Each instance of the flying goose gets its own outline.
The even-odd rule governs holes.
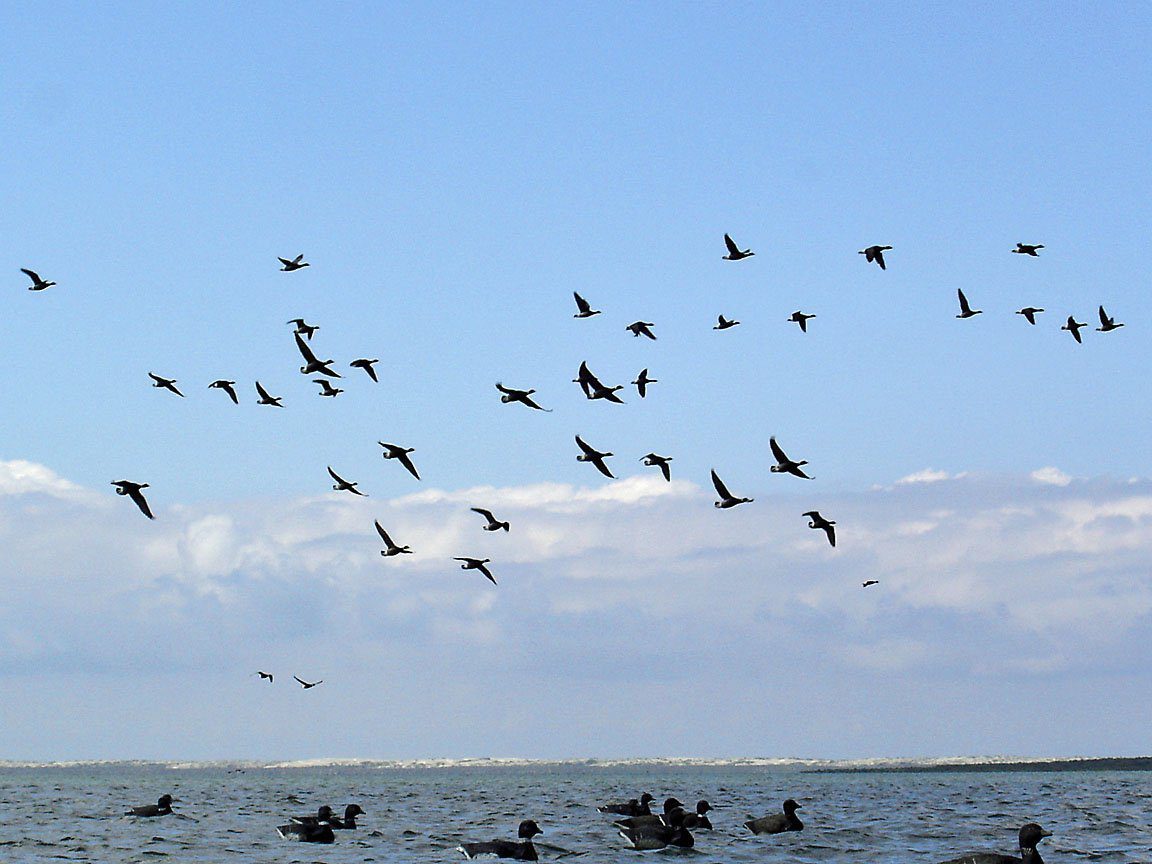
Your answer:
[[[652,383],[658,383],[658,379],[651,379],[648,375],[648,368],[643,368],[635,381],[629,382],[637,387],[638,393],[641,398],[645,398],[647,386]]]
[[[309,683],[294,675],[294,679],[305,689],[310,689],[317,686],[323,682],[323,680],[318,680],[318,681]]]
[[[815,529],[824,530],[827,536],[829,542],[832,547],[836,547],[835,527],[836,522],[825,519],[818,511],[809,511],[802,514],[810,519],[809,524],[810,528]]]
[[[789,473],[804,479],[813,479],[802,470],[801,466],[808,464],[807,460],[795,461],[790,460],[777,443],[773,435],[770,439],[770,446],[774,457],[777,461],[777,464],[770,467],[771,473]]]
[[[973,310],[970,306],[968,301],[964,293],[961,289],[957,289],[957,293],[961,312],[954,317],[962,319],[969,318],[982,313],[982,310]]]
[[[718,317],[718,323],[711,329],[718,330],[726,330],[739,325],[741,322],[737,320],[732,320],[726,319],[724,315],[720,314]]]
[[[601,313],[600,310],[593,310],[588,302],[577,292],[573,291],[573,295],[579,311],[572,317],[579,318],[587,318]]]
[[[152,387],[166,389],[178,396],[183,397],[184,395],[179,389],[175,387],[176,379],[167,379],[157,375],[151,371],[147,373],[154,382]]]
[[[481,515],[487,520],[487,524],[483,526],[483,530],[490,532],[500,530],[509,531],[511,525],[506,521],[502,522],[496,519],[491,511],[483,508],[471,507],[472,511]]]
[[[656,466],[660,468],[665,480],[670,482],[670,467],[668,463],[672,460],[672,457],[666,457],[653,453],[649,453],[640,460],[647,466]]]
[[[815,314],[806,314],[799,310],[797,310],[787,319],[789,322],[793,322],[798,324],[802,332],[807,332],[807,320],[817,317]]]
[[[395,459],[399,461],[413,477],[419,480],[419,475],[408,454],[414,452],[414,448],[404,448],[396,445],[378,441],[379,445],[385,449],[381,456],[386,459]]]
[[[327,466],[327,471],[336,484],[332,487],[334,491],[347,491],[359,496],[369,497],[355,488],[359,484],[356,482],[349,482],[342,478],[329,466]]]
[[[576,456],[577,461],[592,463],[604,476],[614,479],[614,476],[607,467],[604,461],[605,458],[614,455],[610,452],[601,452],[594,449],[581,439],[579,435],[575,435],[575,440],[582,452]]]
[[[454,557],[454,560],[463,562],[460,569],[467,570],[474,569],[478,570],[490,581],[495,585],[498,584],[492,574],[485,565],[492,559],[478,559],[466,557]]]
[[[330,377],[339,378],[343,376],[329,368],[335,360],[320,361],[301,337],[299,333],[294,333],[294,339],[300,353],[305,361],[305,365],[300,367],[300,372],[304,374],[322,374]]]
[[[1037,250],[1045,248],[1043,244],[1039,244],[1031,245],[1017,242],[1015,249],[1010,250],[1012,253],[1029,255],[1033,257],[1038,257]]]
[[[1065,330],[1070,332],[1077,342],[1082,344],[1082,339],[1079,330],[1087,325],[1086,323],[1076,322],[1073,316],[1069,314],[1066,324],[1062,325],[1061,330]]]
[[[373,381],[378,383],[377,373],[373,367],[380,360],[373,358],[359,358],[349,363],[350,367],[363,369]]]
[[[116,486],[116,494],[130,497],[131,499],[145,516],[150,519],[155,519],[155,518],[141,490],[150,486],[146,483],[141,484],[126,480],[119,481],[112,481],[111,485]]]
[[[290,260],[281,257],[277,259],[282,263],[281,272],[289,272],[310,266],[309,263],[303,261],[304,256],[301,254]]]
[[[531,399],[531,394],[536,393],[535,389],[523,390],[504,387],[501,382],[496,382],[496,388],[502,393],[501,402],[507,404],[515,401],[537,410],[545,411],[550,413],[552,409],[544,409]]]
[[[883,255],[884,251],[890,250],[894,247],[888,246],[874,245],[861,250],[857,253],[865,255],[867,263],[876,262],[882,270],[886,270],[886,266]]]
[[[268,673],[258,670],[255,674],[259,676],[262,680],[266,680],[270,683],[274,683],[274,677],[273,673]]]
[[[294,332],[302,335],[310,342],[314,334],[320,327],[317,325],[309,325],[301,318],[297,318],[288,320],[286,323],[295,325]]]
[[[257,404],[279,407],[283,407],[281,403],[282,397],[272,397],[263,387],[258,380],[255,383],[255,387],[258,393],[259,397]]]
[[[732,496],[713,468],[711,472],[712,482],[721,500],[714,502],[714,506],[719,509],[726,509],[731,508],[743,503],[749,503],[754,500],[750,498],[737,498]]]
[[[346,392],[342,389],[333,387],[327,379],[311,379],[320,386],[320,392],[317,394],[323,397],[336,397],[341,393]]]
[[[383,527],[382,527],[377,519],[374,523],[378,533],[387,548],[381,551],[380,555],[386,557],[391,557],[401,554],[413,554],[409,546],[400,546],[394,543]]]
[[[1100,332],[1108,332],[1124,326],[1124,323],[1116,323],[1114,318],[1107,316],[1106,311],[1102,305],[1098,308],[1098,313],[1101,324],[1096,330]]]
[[[656,340],[657,337],[651,332],[650,328],[655,325],[651,322],[636,321],[626,327],[626,330],[630,331],[634,337],[643,335],[652,340]]]
[[[1015,314],[1023,315],[1030,325],[1036,325],[1035,315],[1046,311],[1042,308],[1028,306],[1018,310]]]
[[[219,379],[207,385],[209,389],[220,389],[227,393],[227,394],[235,404],[239,404],[238,396],[234,388],[236,382],[224,379]]]
[[[753,256],[755,253],[749,249],[741,250],[728,234],[724,233],[724,240],[728,253],[723,258],[723,260],[730,260],[734,261]]]
[[[33,284],[27,290],[34,291],[42,291],[49,287],[55,286],[57,283],[53,281],[46,281],[39,276],[36,272],[25,268],[19,269],[31,279]]]

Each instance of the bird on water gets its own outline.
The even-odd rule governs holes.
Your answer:
[[[795,811],[803,806],[789,797],[782,805],[783,813],[772,814],[757,818],[750,817],[744,824],[753,834],[773,834],[803,830],[804,826],[801,820],[795,815]]]
[[[1051,836],[1051,832],[1044,830],[1038,823],[1026,823],[1020,828],[1018,839],[1020,853],[1019,857],[989,852],[977,852],[967,853],[956,858],[950,859],[942,864],[1044,864],[1036,845],[1044,838]]]
[[[171,806],[174,800],[170,793],[160,796],[156,804],[145,805],[132,808],[126,815],[149,818],[162,816],[171,814],[173,812]]]
[[[456,848],[469,859],[482,855],[494,855],[500,858],[525,861],[538,861],[538,854],[532,842],[533,837],[544,833],[534,820],[525,820],[520,823],[517,835],[520,842],[497,839],[485,842],[464,843]]]

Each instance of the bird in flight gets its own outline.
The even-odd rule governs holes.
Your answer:
[[[483,508],[471,507],[472,511],[483,516],[487,520],[487,524],[483,526],[483,530],[492,532],[503,529],[507,533],[510,529],[510,525],[507,521],[502,522],[496,519],[491,511]]]
[[[235,404],[239,404],[238,396],[234,388],[236,382],[224,379],[219,379],[207,385],[209,389],[220,389],[227,393],[228,395]]]
[[[319,680],[315,682],[309,683],[294,675],[295,680],[302,685],[303,689],[310,689],[324,682],[323,680]]]
[[[378,379],[377,374],[374,368],[374,364],[379,363],[378,359],[360,358],[350,362],[350,367],[359,368],[363,369],[373,381],[378,383]]]
[[[465,562],[461,565],[461,569],[466,570],[474,569],[478,570],[495,585],[498,584],[492,574],[485,565],[490,562],[490,559],[479,559],[464,557],[454,557],[454,560]]]
[[[616,391],[622,389],[623,385],[619,385],[612,387],[607,387],[589,370],[586,361],[582,361],[577,378],[572,380],[579,384],[586,397],[590,400],[597,399],[603,399],[620,404],[625,403],[616,395]]]
[[[579,435],[575,435],[575,440],[582,452],[576,456],[577,461],[592,463],[604,476],[615,479],[613,475],[604,462],[604,458],[614,455],[610,452],[601,452],[594,449],[581,439]]]
[[[394,543],[383,527],[382,527],[377,519],[374,523],[378,533],[387,548],[380,552],[381,556],[390,557],[401,554],[413,554],[409,546],[400,546]]]
[[[809,528],[815,529],[824,530],[827,536],[829,542],[832,547],[836,547],[835,527],[836,521],[827,520],[817,511],[809,511],[801,515],[809,517]]]
[[[574,291],[573,294],[578,310],[578,312],[572,317],[579,318],[587,318],[601,313],[600,310],[593,310],[587,300]]]
[[[1116,323],[1114,318],[1107,315],[1103,306],[1101,305],[1098,310],[1098,313],[1101,324],[1096,330],[1100,332],[1108,332],[1124,326],[1124,323]]]
[[[255,673],[263,680],[267,680],[269,683],[273,683],[274,677],[272,673],[267,673],[259,670]]]
[[[1082,344],[1082,339],[1079,330],[1087,325],[1086,323],[1076,322],[1073,316],[1069,314],[1066,324],[1062,325],[1061,329],[1070,332],[1077,342]]]
[[[148,375],[154,382],[152,387],[166,389],[178,396],[183,397],[184,395],[179,389],[175,387],[176,379],[167,379],[157,375],[150,371]]]
[[[954,317],[962,319],[969,318],[982,313],[982,310],[973,310],[970,305],[964,293],[961,289],[957,289],[957,293],[961,312]]]
[[[1017,311],[1016,314],[1020,314],[1023,315],[1030,325],[1035,325],[1035,315],[1046,311],[1042,308],[1028,306]]]
[[[550,413],[552,409],[544,409],[531,399],[531,394],[536,393],[535,389],[522,390],[504,387],[501,382],[496,382],[496,389],[502,393],[501,402],[506,404],[513,402],[519,402],[531,408],[538,410],[545,411]]]
[[[1018,242],[1017,241],[1016,248],[1010,251],[1017,254],[1025,254],[1034,257],[1038,257],[1037,250],[1045,248],[1043,244],[1030,245]]]
[[[725,232],[724,239],[728,254],[723,256],[723,260],[730,260],[734,261],[743,259],[755,255],[755,253],[749,249],[741,250],[728,234]]]
[[[866,256],[866,261],[870,263],[873,262],[877,263],[882,270],[886,270],[886,266],[883,255],[884,251],[890,250],[894,247],[888,246],[873,245],[862,250],[857,254],[862,254]]]
[[[672,457],[666,457],[653,453],[649,453],[640,459],[647,466],[656,466],[660,468],[665,480],[670,482],[670,467],[668,463],[672,460]]]
[[[49,287],[55,286],[57,283],[53,281],[46,281],[39,276],[36,272],[25,268],[21,268],[21,272],[25,274],[31,279],[33,284],[27,290],[34,291],[42,291]]]
[[[737,320],[732,320],[726,319],[724,315],[720,314],[718,317],[718,323],[711,329],[718,330],[726,330],[739,325],[741,322]]]
[[[289,272],[310,266],[309,263],[303,261],[304,256],[301,254],[290,260],[281,257],[277,259],[282,263],[281,272]]]
[[[283,407],[281,403],[282,397],[272,397],[257,380],[255,386],[259,396],[257,404],[264,405],[268,405],[278,407]]]
[[[813,479],[802,470],[801,466],[808,464],[807,460],[795,461],[789,459],[778,444],[774,436],[770,438],[770,447],[777,464],[770,467],[771,473],[789,473],[804,479]]]
[[[304,342],[299,333],[294,333],[294,340],[302,357],[305,361],[305,365],[300,367],[301,374],[321,374],[331,377],[338,378],[343,377],[329,367],[334,361],[330,359],[325,361],[320,361],[311,350],[309,346]]]
[[[355,488],[359,484],[356,482],[349,482],[337,475],[330,466],[327,466],[327,471],[336,484],[332,487],[334,491],[347,491],[359,496],[369,497]]]
[[[652,340],[656,340],[657,337],[651,332],[650,328],[655,325],[651,322],[637,321],[626,327],[626,330],[630,331],[634,337],[643,335]]]
[[[342,389],[333,387],[327,379],[312,379],[314,383],[320,384],[320,391],[318,395],[325,397],[335,397],[341,393],[346,392]]]
[[[793,322],[798,324],[802,332],[807,332],[807,321],[817,316],[814,314],[806,314],[799,310],[797,310],[787,319],[789,322]]]
[[[386,459],[396,459],[405,467],[412,476],[419,480],[419,475],[408,454],[414,452],[414,448],[404,448],[396,445],[378,441],[379,445],[385,449],[381,456]]]
[[[145,516],[150,519],[155,519],[155,518],[141,490],[150,486],[146,483],[141,484],[126,480],[119,481],[112,481],[111,485],[116,486],[116,494],[130,497],[131,499]]]
[[[750,498],[737,498],[730,493],[726,486],[713,469],[711,473],[712,482],[721,500],[714,502],[714,506],[719,509],[726,509],[731,508],[743,503],[749,503],[754,500]]]
[[[879,584],[879,580],[868,580],[862,583],[862,587],[866,588],[872,585]]]
[[[296,325],[293,332],[303,335],[310,342],[314,334],[321,327],[309,325],[301,318],[294,318],[285,323]]]
[[[648,377],[648,368],[643,368],[635,381],[629,382],[637,387],[638,393],[641,398],[645,398],[647,386],[652,383],[658,383],[658,379],[652,379]]]

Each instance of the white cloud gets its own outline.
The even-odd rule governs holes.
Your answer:
[[[950,479],[950,475],[945,471],[932,469],[928,468],[901,478],[895,481],[897,485],[920,484],[936,483]]]
[[[1071,476],[1053,466],[1048,466],[1035,470],[1030,474],[1031,478],[1037,482],[1063,487],[1069,485],[1072,480]]]

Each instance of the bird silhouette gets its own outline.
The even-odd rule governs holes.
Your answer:
[[[573,291],[573,295],[578,309],[578,312],[572,317],[579,318],[587,318],[601,313],[600,310],[593,310],[588,302],[577,292]]]
[[[28,276],[32,281],[32,285],[27,289],[31,291],[41,291],[58,284],[53,281],[46,281],[39,276],[36,272],[25,268],[20,268],[22,272]]]
[[[711,478],[720,500],[714,502],[714,506],[719,509],[726,509],[731,508],[743,503],[751,503],[754,499],[748,498],[737,498],[730,493],[726,486],[713,469],[711,472]]]
[[[804,826],[800,819],[796,817],[795,811],[803,806],[792,799],[788,799],[782,804],[783,813],[771,814],[757,819],[751,817],[743,824],[754,834],[773,834],[803,830]]]
[[[504,387],[501,382],[496,382],[496,389],[502,393],[501,402],[506,404],[513,402],[519,402],[533,409],[544,411],[550,413],[552,409],[544,409],[531,399],[531,394],[536,393],[535,389],[523,390]]]
[[[749,249],[741,250],[728,234],[724,233],[724,240],[727,250],[727,254],[723,256],[723,260],[730,260],[734,261],[743,259],[755,255],[755,253]]]
[[[808,464],[807,460],[797,461],[790,460],[778,444],[774,436],[770,438],[770,446],[774,457],[777,461],[777,464],[770,467],[771,473],[788,473],[804,479],[813,479],[802,470],[801,466]]]
[[[954,317],[965,319],[982,313],[982,310],[973,310],[970,305],[964,293],[961,289],[957,289],[957,293],[961,312]]]
[[[155,519],[155,518],[141,490],[145,488],[149,488],[149,484],[145,483],[141,484],[126,480],[112,481],[110,485],[116,486],[116,494],[129,497],[146,517],[150,519]]]
[[[374,368],[374,364],[378,363],[379,359],[359,358],[349,363],[350,367],[363,369],[372,380],[378,383],[378,379],[377,374]]]
[[[656,466],[660,468],[665,480],[670,482],[670,467],[668,463],[672,460],[672,457],[666,457],[653,453],[649,453],[640,459],[646,466]]]
[[[301,318],[296,318],[288,320],[286,323],[295,325],[294,332],[303,336],[310,342],[314,334],[321,327],[309,325]]]
[[[510,524],[506,521],[502,522],[496,519],[492,512],[484,508],[472,507],[472,511],[481,515],[487,520],[487,524],[483,526],[483,530],[491,532],[501,530],[508,532],[510,528]]]
[[[726,330],[739,325],[741,322],[737,320],[732,320],[726,319],[724,315],[720,314],[718,317],[718,323],[711,329],[718,330]]]
[[[1069,315],[1066,323],[1062,325],[1061,330],[1065,330],[1071,333],[1074,338],[1077,342],[1082,344],[1082,338],[1079,331],[1088,324],[1077,322],[1072,315]]]
[[[259,676],[262,680],[266,680],[270,683],[273,683],[274,679],[274,675],[272,673],[268,673],[261,671],[257,671],[255,674]]]
[[[152,818],[172,814],[172,810],[171,805],[175,799],[169,794],[165,794],[160,797],[156,804],[150,804],[132,808],[126,815],[148,818]]]
[[[1046,311],[1042,308],[1028,306],[1017,311],[1016,314],[1023,315],[1030,325],[1036,325],[1035,315]]]
[[[257,404],[278,407],[283,407],[281,403],[282,397],[272,397],[260,383],[257,379],[255,383],[255,387],[258,393],[259,397]]]
[[[1095,329],[1099,332],[1109,332],[1124,326],[1124,323],[1116,323],[1114,318],[1108,316],[1102,304],[1098,310],[1101,326]]]
[[[859,254],[865,255],[867,263],[876,262],[882,270],[886,270],[886,266],[883,254],[884,251],[890,250],[894,247],[888,246],[874,245],[859,251]]]
[[[818,511],[809,511],[802,514],[810,519],[809,523],[809,527],[813,529],[823,530],[826,534],[829,542],[832,547],[836,546],[835,526],[836,522],[825,519]]]
[[[601,452],[596,450],[583,441],[579,435],[575,435],[575,440],[582,452],[576,457],[577,461],[592,463],[604,476],[614,479],[614,476],[607,467],[604,461],[605,458],[614,455],[610,452]]]
[[[175,385],[177,379],[167,379],[157,375],[152,372],[148,372],[149,376],[153,381],[152,387],[157,388],[166,389],[178,396],[183,397],[184,395]]]
[[[302,685],[303,689],[310,689],[317,686],[323,682],[323,680],[318,680],[318,681],[309,683],[294,675],[295,680]]]
[[[987,852],[971,852],[943,863],[945,864],[1043,864],[1042,858],[1036,847],[1043,838],[1051,836],[1051,832],[1045,830],[1035,823],[1027,823],[1020,828],[1018,839],[1020,853],[1019,857]]]
[[[335,397],[346,391],[332,386],[327,379],[312,379],[314,383],[320,385],[320,390],[318,394],[323,397]]]
[[[879,584],[879,580],[868,580],[862,583],[862,587],[866,588],[872,585]]]
[[[798,324],[802,332],[807,332],[807,321],[817,316],[814,314],[806,314],[799,310],[797,310],[787,319],[789,322],[793,322]]]
[[[491,559],[478,559],[466,557],[454,557],[454,560],[464,562],[461,566],[461,570],[468,570],[475,569],[482,573],[493,585],[498,584],[492,574],[485,565],[489,563]]]
[[[393,542],[378,520],[373,522],[377,531],[385,545],[386,549],[380,552],[381,556],[390,557],[401,554],[413,554],[409,546],[400,546]]]
[[[1037,250],[1045,248],[1043,244],[1030,245],[1018,242],[1015,249],[1009,250],[1012,252],[1018,254],[1025,254],[1034,257],[1038,257]]]
[[[207,385],[209,389],[219,389],[225,392],[235,404],[239,404],[238,396],[234,388],[236,382],[224,379],[219,379]]]
[[[355,488],[359,484],[356,482],[350,482],[341,477],[328,465],[327,470],[336,485],[332,487],[334,491],[347,491],[359,496],[369,497]]]
[[[378,441],[379,445],[384,448],[382,455],[384,459],[395,459],[399,461],[412,476],[419,480],[420,478],[418,473],[408,454],[414,452],[414,448],[406,448],[396,445]]]
[[[343,376],[329,368],[334,361],[330,359],[325,361],[320,361],[301,337],[299,333],[294,333],[294,339],[300,353],[305,361],[305,365],[300,367],[300,372],[304,374],[322,374],[330,377],[339,378]]]
[[[285,272],[289,272],[310,266],[309,263],[303,261],[304,255],[300,254],[293,259],[277,258],[282,264],[281,271]]]
[[[485,842],[464,843],[456,848],[469,860],[481,855],[493,855],[500,858],[525,861],[538,861],[538,854],[532,843],[532,837],[544,833],[534,820],[523,820],[518,829],[519,842],[497,839]]]
[[[646,394],[647,386],[652,383],[658,383],[658,379],[651,379],[648,375],[648,368],[643,368],[635,381],[629,382],[637,387],[637,391],[641,398],[645,398]]]
[[[630,331],[634,337],[643,335],[652,340],[656,340],[657,337],[652,333],[650,328],[655,325],[651,322],[636,321],[626,327],[626,330]]]

